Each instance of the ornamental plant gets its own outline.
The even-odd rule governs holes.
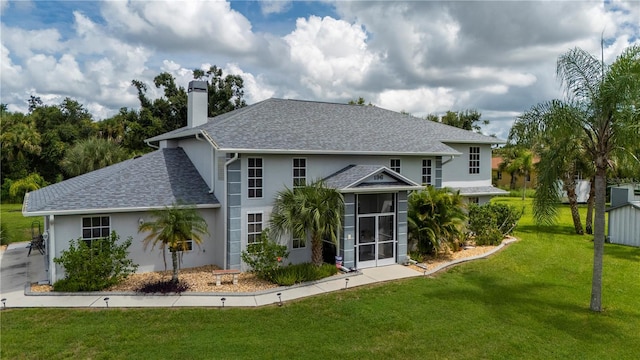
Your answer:
[[[136,271],[139,266],[128,258],[129,252],[128,250],[132,243],[131,237],[119,244],[119,236],[114,230],[110,236],[97,240],[93,240],[90,244],[82,239],[71,240],[68,250],[63,250],[61,256],[53,259],[54,263],[61,265],[65,268],[66,277],[54,283],[54,291],[68,291],[72,292],[91,291],[98,291],[117,284]]]
[[[261,238],[259,242],[248,244],[247,250],[242,252],[241,257],[244,262],[251,267],[251,272],[255,273],[260,278],[273,282],[275,272],[281,265],[284,259],[288,258],[289,253],[286,245],[282,245],[270,239],[268,230],[264,230],[261,235]]]

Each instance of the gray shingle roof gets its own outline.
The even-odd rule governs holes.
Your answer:
[[[365,186],[368,190],[374,187],[386,188],[421,188],[420,185],[381,165],[350,165],[327,177],[323,180],[326,186],[340,190],[345,190],[354,189]],[[383,173],[389,176],[393,181],[377,183],[364,183],[365,180],[379,173]]]
[[[503,143],[499,139],[376,107],[295,100],[269,99],[213,118],[206,123],[196,128],[206,131],[220,148],[231,151],[285,151],[325,153],[376,153],[399,154],[456,155],[456,151],[445,143],[479,143],[488,144]],[[183,128],[177,132],[164,134],[148,140],[152,141],[173,138],[188,134],[189,129]]]
[[[493,186],[480,186],[478,187],[451,187],[451,189],[460,191],[460,195],[469,196],[494,195],[501,195],[508,194],[508,192],[504,190],[497,188]]]
[[[197,171],[181,147],[160,150],[54,184],[29,193],[23,206],[25,215],[86,213],[143,210],[165,207],[179,201],[202,207],[218,207],[219,203]]]

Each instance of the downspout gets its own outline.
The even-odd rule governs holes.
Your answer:
[[[144,141],[146,145],[150,147],[155,149],[159,149],[159,146],[153,145],[148,141],[146,140]]]
[[[450,158],[445,161],[442,161],[441,164],[443,165],[453,160],[456,157],[453,155],[451,155]]]
[[[223,264],[223,268],[226,269],[228,268],[227,259],[227,254],[228,250],[227,246],[228,240],[228,199],[225,199],[224,214],[224,245],[223,249],[224,253]],[[228,185],[227,176],[228,170],[228,166],[237,160],[239,157],[238,153],[234,153],[230,159],[225,162],[224,171],[224,192],[226,198],[228,189],[227,183]]]

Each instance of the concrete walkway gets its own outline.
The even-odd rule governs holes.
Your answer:
[[[13,243],[0,255],[0,295],[4,302],[4,307],[9,308],[47,307],[51,308],[126,307],[250,307],[269,305],[364,285],[406,278],[428,275],[441,270],[447,266],[442,266],[429,271],[418,272],[406,266],[396,265],[365,269],[355,273],[344,274],[320,281],[288,287],[283,287],[255,293],[192,293],[188,292],[177,295],[140,295],[133,293],[100,292],[67,294],[53,293],[32,293],[29,284],[43,280],[46,276],[43,256],[38,251],[27,257],[29,243]],[[512,241],[505,241],[502,245],[490,252],[477,257],[462,259],[466,261],[486,257],[494,253]],[[445,265],[449,266],[462,261],[456,261]]]

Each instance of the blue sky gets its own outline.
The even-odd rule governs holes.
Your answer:
[[[505,137],[514,118],[538,102],[562,96],[555,74],[555,61],[559,55],[576,46],[599,55],[600,35],[605,35],[605,60],[611,62],[625,47],[640,43],[640,1],[525,2],[403,1],[237,1],[172,2],[152,1],[0,1],[1,19],[0,97],[10,110],[26,112],[29,95],[40,96],[46,103],[58,104],[67,96],[78,99],[98,120],[115,114],[120,107],[139,108],[132,79],[149,83],[151,96],[160,96],[152,84],[153,77],[165,70],[174,75],[179,85],[186,86],[191,77],[191,70],[216,65],[228,73],[239,74],[245,81],[245,97],[248,104],[274,97],[343,102],[361,97],[378,106],[397,111],[406,111],[418,116],[476,108],[491,122],[483,131]]]

